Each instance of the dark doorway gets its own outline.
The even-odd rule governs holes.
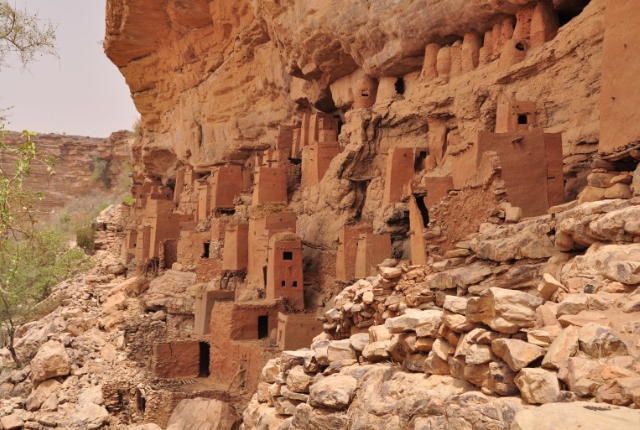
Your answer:
[[[427,151],[419,151],[416,158],[415,157],[414,168],[415,173],[422,172],[425,168],[425,162],[428,154]]]
[[[518,124],[520,125],[524,125],[528,124],[528,120],[527,115],[521,114],[519,115],[518,116]]]
[[[259,316],[258,319],[258,339],[264,339],[268,337],[269,333],[268,315],[264,315],[266,316]]]
[[[285,251],[283,253],[283,260],[290,261],[294,260],[293,259],[293,252]]]
[[[136,406],[139,412],[143,414],[144,415],[146,408],[146,400],[145,395],[147,394],[143,393],[140,389],[136,389]]]
[[[564,26],[574,18],[580,14],[583,10],[590,2],[590,0],[575,0],[571,1],[565,1],[561,8],[557,10],[559,22],[560,27]]]
[[[199,373],[199,377],[208,377],[210,374],[209,370],[210,356],[210,345],[206,342],[200,342],[200,350]]]
[[[395,83],[395,89],[396,93],[401,95],[404,94],[405,90],[405,82],[403,78],[402,77],[398,77]]]
[[[415,200],[416,200],[417,206],[421,214],[423,222],[423,227],[426,227],[429,223],[429,213],[427,208],[424,202],[424,198],[420,196],[414,196]]]
[[[201,257],[202,258],[209,258],[210,254],[210,242],[207,242],[203,243],[203,253]]]

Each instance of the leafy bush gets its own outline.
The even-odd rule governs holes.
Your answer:
[[[18,327],[57,307],[56,300],[40,303],[50,295],[52,289],[57,283],[90,267],[93,262],[78,248],[71,248],[62,233],[50,231],[31,231],[24,234],[19,238],[6,238],[0,242],[0,278],[1,282],[0,295],[0,323],[6,344],[17,365],[21,367],[21,363],[15,354],[13,343],[15,332]]]
[[[135,199],[133,198],[131,194],[130,194],[123,196],[122,202],[130,206],[134,204],[135,203]]]
[[[89,226],[85,226],[80,228],[76,230],[76,238],[77,246],[83,250],[88,253],[92,253],[95,248],[94,234],[94,230]]]
[[[93,171],[90,178],[91,182],[102,181],[107,189],[111,188],[111,181],[108,176],[108,172],[110,165],[110,161],[101,158],[96,156],[93,160]]]

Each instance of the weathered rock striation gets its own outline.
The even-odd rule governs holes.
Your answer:
[[[113,132],[109,138],[96,138],[50,134],[40,134],[32,137],[41,157],[53,157],[57,160],[52,174],[46,167],[40,164],[34,164],[25,185],[45,193],[45,198],[39,205],[41,210],[48,212],[55,208],[63,207],[75,198],[94,195],[96,191],[109,192],[121,179],[122,171],[126,164],[131,162],[131,152],[132,133],[127,131]],[[3,138],[3,142],[8,146],[19,145],[26,139],[21,133],[9,132]],[[3,167],[10,173],[13,168],[13,157],[7,152],[2,161]]]

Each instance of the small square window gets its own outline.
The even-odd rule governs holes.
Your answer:
[[[518,124],[520,125],[524,125],[528,124],[528,120],[527,115],[518,115]]]
[[[283,260],[292,261],[293,259],[293,252],[292,252],[287,251],[283,252]]]
[[[297,281],[293,281],[292,283],[292,287],[298,287],[298,285]]]
[[[281,287],[286,287],[286,282],[287,281],[283,280],[281,282]]]

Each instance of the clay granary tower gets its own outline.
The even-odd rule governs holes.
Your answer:
[[[284,232],[273,235],[269,241],[266,294],[267,300],[274,300],[281,297],[284,298],[287,306],[295,310],[304,310],[304,299],[303,288],[304,284],[302,258],[302,243],[300,237],[292,233]]]

